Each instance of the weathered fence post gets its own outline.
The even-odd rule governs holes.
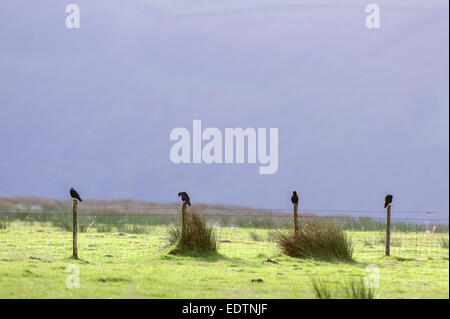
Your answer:
[[[183,202],[182,209],[182,221],[181,240],[184,241],[185,236],[186,218],[186,202]]]
[[[391,206],[389,203],[387,206],[387,215],[386,234],[386,256],[390,256],[390,234],[391,216]]]
[[[77,241],[77,205],[78,201],[75,199],[73,199],[73,257],[78,258]]]
[[[297,235],[299,231],[298,220],[298,203],[294,203],[294,230],[296,235]]]

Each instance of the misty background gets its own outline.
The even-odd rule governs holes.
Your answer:
[[[259,208],[289,208],[292,189],[300,193],[301,209],[348,210],[382,210],[386,193],[394,194],[393,210],[440,211],[441,216],[448,217],[449,203],[449,17],[447,0],[409,1],[345,1],[229,0],[225,1],[101,0],[46,1],[2,0],[0,4],[0,196],[38,196],[66,199],[71,185],[86,199],[130,199],[160,202],[175,202],[179,191],[187,191],[194,202],[247,205]],[[168,155],[174,142],[169,140],[170,131],[178,126],[192,130],[193,119],[201,119],[203,128],[250,127],[279,129],[279,167],[275,175],[258,175],[258,164],[173,164]],[[66,29],[65,5],[78,3],[81,13],[81,29]],[[370,3],[378,3],[381,10],[381,29],[367,29],[365,6]]]

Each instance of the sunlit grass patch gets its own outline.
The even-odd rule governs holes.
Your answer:
[[[322,260],[330,260],[351,261],[353,253],[353,246],[351,241],[340,227],[331,221],[323,220],[314,218],[310,219],[302,219],[299,225],[299,230],[297,234],[291,231],[278,231],[274,232],[278,245],[282,252],[288,256],[300,258],[312,258]]]
[[[354,231],[345,231],[346,235],[351,238],[354,246],[353,262],[328,261],[291,257],[281,253],[276,242],[266,240],[268,230],[257,228],[215,227],[215,235],[221,242],[215,255],[197,255],[191,254],[171,255],[165,250],[168,225],[141,225],[148,228],[149,233],[121,233],[115,227],[111,233],[101,233],[93,226],[78,235],[78,246],[79,260],[72,259],[72,232],[59,230],[50,223],[30,223],[23,221],[14,221],[5,229],[0,230],[0,298],[227,298],[315,298],[314,292],[308,279],[309,274],[326,279],[334,292],[334,283],[344,278],[365,278],[367,265],[376,264],[380,270],[380,286],[376,291],[376,298],[448,298],[449,273],[448,268],[448,249],[441,248],[438,234],[401,233],[402,246],[391,248],[391,257],[384,257],[385,247],[376,241],[384,232]],[[66,271],[69,264],[75,264],[80,267],[80,289],[67,289],[65,282],[70,273]],[[252,241],[248,232],[254,232],[262,236],[265,241]],[[366,238],[375,243],[374,249],[363,245]],[[263,279],[261,284],[250,283],[252,279]],[[394,237],[401,234],[393,233]],[[123,218],[124,222],[131,220]]]

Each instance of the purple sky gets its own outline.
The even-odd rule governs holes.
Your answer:
[[[288,208],[291,190],[297,189],[305,209],[382,209],[384,194],[393,193],[395,210],[442,210],[448,217],[449,193],[449,17],[447,0],[397,1],[281,1],[277,0],[203,1],[112,1],[54,1],[1,0],[0,10],[0,196],[27,195],[67,198],[69,186],[75,186],[85,198],[130,199],[167,202],[177,201],[177,191],[187,191],[194,202],[238,204],[269,208]],[[192,130],[192,119],[201,119],[203,127],[277,127],[279,131],[279,169],[275,175],[258,175],[258,165],[194,164],[174,165],[170,160],[170,131],[178,126]],[[65,6],[76,2],[81,8],[81,29],[70,30],[65,27]],[[379,3],[381,10],[381,29],[365,28],[365,6],[369,3]]]

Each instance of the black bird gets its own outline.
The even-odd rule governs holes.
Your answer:
[[[387,196],[386,194],[384,208],[385,208],[390,204],[392,203],[393,197],[392,195],[388,194]]]
[[[293,194],[291,198],[291,202],[294,204],[298,204],[298,196],[296,191],[293,191]]]
[[[178,196],[181,197],[182,201],[187,203],[190,207],[191,206],[190,199],[187,193],[185,192],[180,192],[179,191]]]
[[[80,197],[80,196],[77,191],[73,188],[70,188],[70,193],[71,197],[80,201],[81,203],[82,199]]]

